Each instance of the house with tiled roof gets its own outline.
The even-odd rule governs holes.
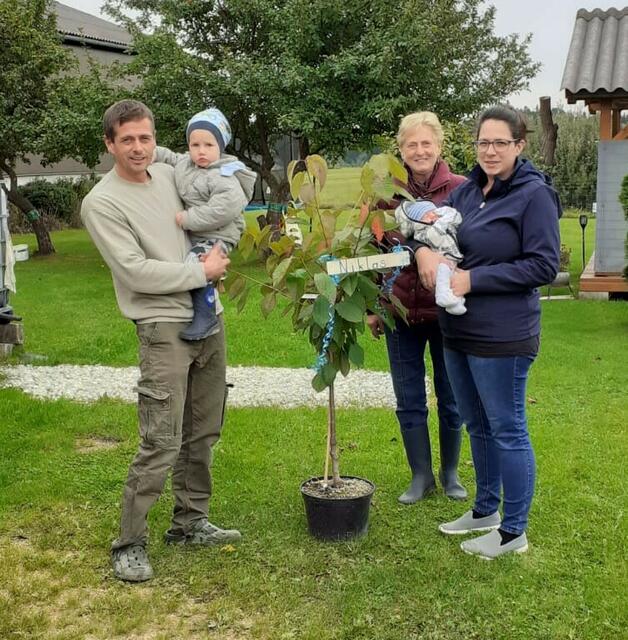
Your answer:
[[[628,225],[618,199],[622,181],[628,173],[628,125],[622,127],[622,112],[628,110],[628,7],[621,9],[595,9],[591,11],[580,9],[577,14],[561,85],[568,103],[572,104],[583,101],[591,113],[599,113],[600,141],[598,145],[597,212],[595,251],[580,280],[580,290],[584,292],[628,293],[628,283],[620,276],[626,263],[625,244]]]
[[[84,72],[89,70],[89,59],[103,66],[108,66],[114,63],[127,63],[132,55],[132,38],[128,31],[112,22],[73,8],[58,2],[53,2],[52,7],[57,17],[57,29],[62,39],[63,46],[70,50],[79,60],[79,71]],[[36,178],[44,178],[52,180],[61,177],[78,176],[90,173],[88,167],[72,159],[67,159],[59,163],[43,166],[37,157],[32,157],[30,164],[18,162],[16,168],[20,184]],[[108,154],[103,153],[102,162],[94,168],[97,174],[104,173],[113,166],[113,161]]]

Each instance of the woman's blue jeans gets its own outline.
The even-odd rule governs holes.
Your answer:
[[[477,488],[474,510],[486,516],[497,511],[500,501],[500,494],[503,487],[503,507],[502,530],[517,535],[525,531],[534,490],[535,476],[535,459],[528,432],[526,416],[526,385],[528,373],[534,358],[530,356],[516,356],[493,358],[474,356],[445,348],[444,355],[449,377],[463,421],[467,425],[475,471]]]
[[[423,323],[408,325],[402,320],[396,319],[395,331],[390,331],[386,326],[386,340],[393,386],[397,402],[396,414],[402,431],[420,428],[427,428],[428,412],[425,379],[426,372],[424,359],[426,346],[429,342],[433,370],[440,428],[459,431],[462,423],[448,378],[443,355],[442,336],[437,322]]]

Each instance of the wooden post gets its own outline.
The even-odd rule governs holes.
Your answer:
[[[611,119],[611,134],[614,139],[620,130],[621,126],[621,121],[620,117],[621,113],[620,109],[613,109]]]
[[[555,152],[557,139],[558,125],[554,123],[551,110],[551,97],[545,96],[540,98],[540,116],[542,128],[541,143],[541,150],[544,164],[551,167],[555,161]]]
[[[0,358],[2,357],[9,356],[12,352],[14,345],[19,344],[17,345],[23,344],[24,340],[23,331],[23,324],[12,323],[0,324]]]
[[[600,111],[600,141],[608,141],[613,138],[612,129],[612,111],[607,105],[602,105]]]

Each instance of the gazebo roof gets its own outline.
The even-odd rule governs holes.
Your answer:
[[[577,13],[576,19],[561,86],[565,91],[568,102],[573,103],[580,99],[589,102],[604,99],[616,101],[620,108],[628,108],[628,6],[620,10],[613,8],[607,10],[595,9],[591,12],[581,8]]]

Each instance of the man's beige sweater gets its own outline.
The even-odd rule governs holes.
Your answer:
[[[184,233],[175,223],[175,214],[183,208],[174,183],[174,169],[163,164],[154,164],[149,168],[150,180],[146,183],[129,182],[119,177],[114,168],[98,183],[84,199],[81,210],[81,217],[89,233],[111,271],[118,304],[123,315],[139,323],[188,321],[193,317],[189,290],[206,286],[206,279],[202,264],[184,264],[189,246]]]

